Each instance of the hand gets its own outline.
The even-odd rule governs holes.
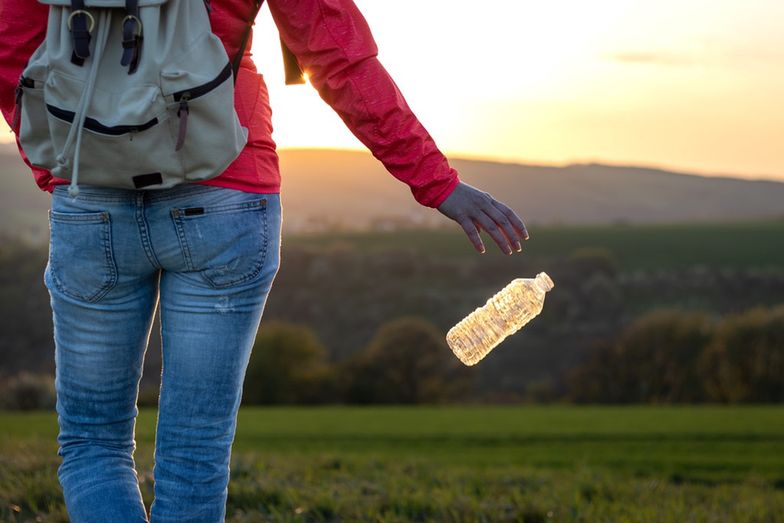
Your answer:
[[[461,181],[450,195],[441,204],[437,209],[443,214],[461,225],[469,239],[480,253],[485,253],[485,248],[479,233],[480,228],[485,230],[494,240],[502,251],[509,255],[513,253],[513,248],[518,252],[522,252],[521,240],[528,240],[529,235],[523,222],[517,214],[504,204],[494,199],[489,193],[481,191]]]

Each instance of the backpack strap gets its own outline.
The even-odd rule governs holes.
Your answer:
[[[90,55],[91,32],[95,25],[95,21],[92,15],[86,9],[84,0],[71,0],[71,7],[72,11],[68,19],[68,28],[71,33],[73,41],[73,50],[71,62],[78,66],[83,66],[84,62]]]
[[[291,85],[304,84],[305,82],[304,72],[300,66],[294,53],[287,47],[282,38],[281,37],[280,41],[283,58],[285,75],[285,85]]]
[[[254,24],[262,5],[263,0],[254,0],[254,8],[252,18],[247,23],[247,24],[240,47],[232,63],[233,78],[235,85],[236,83],[237,77],[242,58],[250,37]]]
[[[305,84],[304,74],[294,54],[285,44],[282,39],[280,40],[284,63],[285,73],[285,83],[288,85]],[[241,61],[249,40],[255,20],[262,6],[263,0],[255,0],[255,6],[252,18],[248,23],[239,50],[232,63],[233,76],[235,85]],[[209,9],[209,1],[205,0],[205,3]]]
[[[133,74],[137,69],[141,57],[142,35],[142,23],[139,16],[139,11],[138,0],[125,0],[126,16],[123,22],[123,54],[121,60],[121,65],[129,67],[128,74]]]

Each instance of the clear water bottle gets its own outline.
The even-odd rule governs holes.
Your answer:
[[[532,279],[515,279],[487,301],[483,307],[478,308],[449,330],[446,337],[448,344],[457,357],[466,365],[474,365],[482,359],[508,336],[515,333],[541,312],[544,304],[545,294],[554,287],[554,283],[546,273],[542,272]]]

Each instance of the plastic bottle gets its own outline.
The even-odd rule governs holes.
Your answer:
[[[520,329],[541,312],[544,304],[545,294],[554,287],[554,283],[546,273],[542,272],[532,279],[517,278],[488,300],[485,305],[477,309],[451,328],[447,334],[447,343],[458,358],[466,365],[473,365],[483,359],[487,354],[507,337]]]

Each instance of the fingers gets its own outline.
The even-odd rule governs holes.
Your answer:
[[[462,182],[438,208],[441,213],[459,223],[477,251],[483,254],[486,250],[480,234],[480,230],[485,230],[504,253],[511,255],[515,250],[522,251],[521,240],[527,240],[529,235],[525,225],[518,215],[504,204],[494,199],[489,193],[481,191]]]
[[[518,252],[523,251],[520,242],[522,236],[513,226],[509,219],[498,209],[494,205],[489,205],[482,209],[501,230],[506,237],[510,246]]]
[[[493,199],[492,203],[496,208],[500,210],[518,232],[520,237],[525,240],[529,240],[529,235],[526,227],[523,221],[514,211],[504,204],[498,201]]]
[[[481,238],[478,230],[476,226],[468,217],[457,220],[478,252],[483,253],[486,251],[484,244]]]
[[[511,244],[505,235],[495,222],[485,213],[480,213],[474,218],[479,224],[492,238],[497,244],[502,251],[509,255],[513,252]]]

